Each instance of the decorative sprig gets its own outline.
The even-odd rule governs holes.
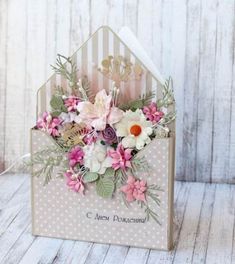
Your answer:
[[[147,161],[145,157],[139,157],[135,156],[131,161],[132,171],[134,174],[139,171],[141,172],[145,171],[143,172],[149,172],[150,169]]]
[[[159,186],[155,184],[152,184],[148,186],[146,193],[146,197],[149,198],[151,198],[160,208],[161,202],[160,197],[158,193],[159,192],[163,192],[164,190]],[[148,205],[148,203],[145,203],[145,207],[147,208],[145,210],[148,220],[151,216],[160,226],[161,224],[158,219],[158,214],[151,209]]]
[[[61,163],[65,160],[65,156],[66,157],[64,152],[60,147],[55,145],[55,146],[46,147],[46,148],[33,154],[30,161],[29,165],[33,166],[37,165],[41,166],[39,170],[33,172],[33,176],[40,177],[40,176],[44,176],[44,185],[48,184],[52,177],[55,167],[60,167]]]
[[[130,109],[131,110],[135,111],[136,109],[140,109],[144,107],[145,106],[150,104],[155,95],[152,91],[149,92],[141,96],[137,99],[121,105],[119,105],[119,108],[125,111]]]
[[[159,216],[158,214],[151,209],[150,208],[148,205],[144,204],[145,208],[146,218],[148,222],[151,217],[154,221],[156,221],[161,227],[161,222],[158,220]]]
[[[167,108],[169,105],[173,104],[174,100],[173,87],[173,82],[171,77],[169,77],[169,78],[165,83],[162,90],[163,96],[161,99],[157,100],[157,104],[158,108],[165,107]]]
[[[121,193],[121,197],[124,204],[128,209],[130,206],[130,205],[127,201],[125,196],[124,193]]]
[[[149,190],[146,192],[146,195],[152,199],[158,206],[160,206],[160,202],[159,195],[158,194],[153,192]]]
[[[83,101],[89,101],[89,98],[93,97],[92,96],[90,89],[90,86],[87,76],[82,77],[84,78],[79,79],[77,85],[78,85],[78,89],[80,93],[80,97],[82,98],[79,98]]]
[[[55,73],[60,75],[67,79],[72,90],[74,95],[78,94],[77,93],[77,72],[78,70],[76,64],[72,61],[71,57],[66,57],[60,54],[57,54],[56,64],[55,65],[51,65],[52,69],[56,72]]]
[[[176,112],[174,111],[172,112],[170,112],[164,115],[164,117],[160,120],[158,124],[164,126],[165,126],[175,120],[176,116]]]
[[[119,169],[115,172],[115,176],[114,180],[117,188],[119,188],[126,183],[128,175],[127,177],[127,175],[126,171],[121,169]]]
[[[161,225],[161,222],[159,220],[159,215],[149,207],[148,203],[141,201],[136,202],[139,204],[142,209],[144,209],[146,215],[146,219],[148,222],[150,218],[151,218],[160,225]],[[158,205],[159,207],[159,204]]]

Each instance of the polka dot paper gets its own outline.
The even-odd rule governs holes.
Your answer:
[[[42,186],[44,181],[43,177],[32,177],[32,231],[34,235],[77,240],[142,247],[167,250],[171,248],[172,242],[172,212],[173,190],[174,158],[173,159],[174,147],[174,138],[164,138],[160,139],[155,139],[141,151],[137,154],[146,158],[149,164],[151,164],[150,173],[137,173],[138,178],[146,180],[148,184],[157,184],[165,191],[159,192],[161,203],[159,208],[154,203],[150,206],[156,206],[155,210],[158,214],[161,226],[150,218],[147,222],[145,214],[138,204],[132,204],[127,208],[123,201],[119,192],[111,199],[105,199],[98,196],[93,184],[89,185],[85,195],[73,192],[67,188],[64,178],[58,178],[55,170],[53,179],[46,186]],[[54,143],[51,138],[41,131],[35,130],[31,130],[32,144],[32,153],[38,152],[47,146],[53,145]],[[36,170],[36,165],[31,169]]]

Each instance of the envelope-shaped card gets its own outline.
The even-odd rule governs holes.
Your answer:
[[[134,246],[167,250],[172,247],[173,188],[174,173],[175,117],[173,92],[171,78],[162,83],[109,27],[101,27],[69,58],[59,55],[53,68],[55,73],[38,91],[37,124],[31,131],[32,199],[32,231],[34,235]]]

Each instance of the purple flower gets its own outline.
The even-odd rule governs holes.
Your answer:
[[[105,130],[102,131],[102,134],[103,140],[109,144],[117,143],[117,138],[115,130],[110,126],[108,124],[105,129]]]

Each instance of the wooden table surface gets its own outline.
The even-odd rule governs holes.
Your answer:
[[[127,264],[139,264],[146,263],[150,264],[165,263],[177,263],[181,264],[188,263],[216,263],[220,264],[235,263],[234,223],[235,201],[235,185],[175,182],[175,203],[174,236],[175,246],[173,250],[169,252],[103,244],[38,237],[31,236],[30,195],[30,176],[25,174],[9,175],[0,176],[0,263],[6,264],[10,263],[14,264],[19,263],[31,264],[38,263],[73,263],[80,264],[84,263]]]

